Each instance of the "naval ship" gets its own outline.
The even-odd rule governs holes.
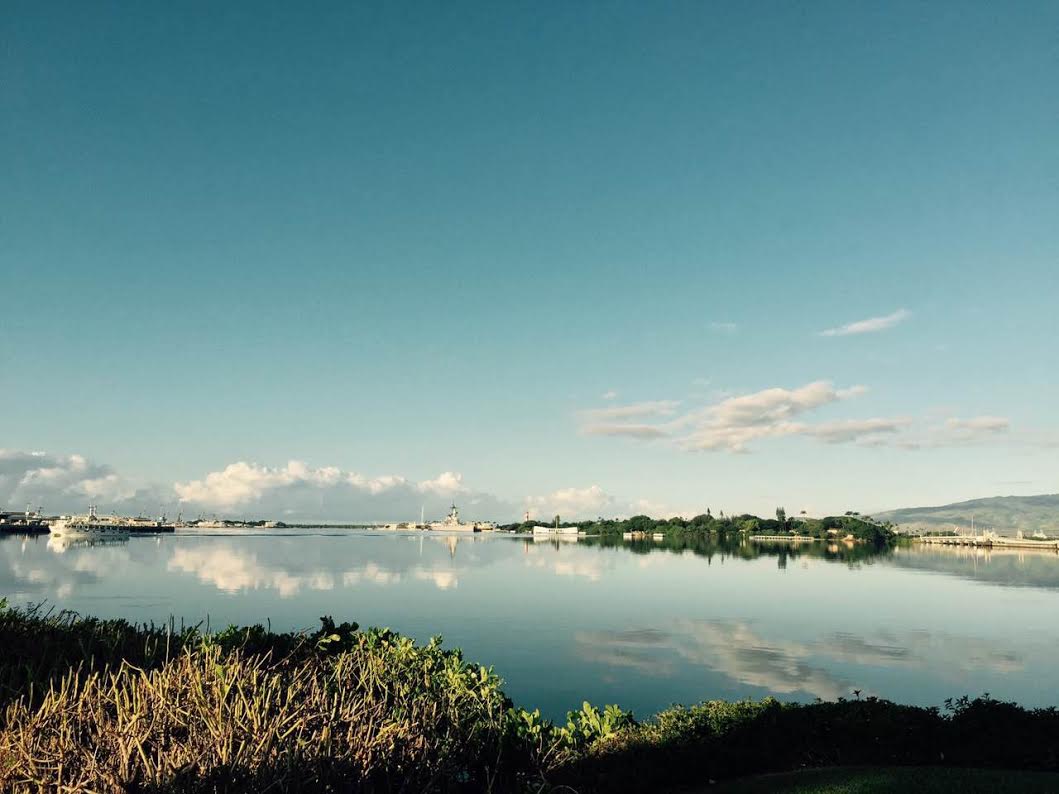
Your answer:
[[[459,511],[455,504],[452,504],[450,513],[443,520],[430,523],[426,528],[437,531],[454,531],[475,532],[490,531],[495,529],[495,524],[488,522],[481,522],[467,523],[462,521],[459,516]]]
[[[37,534],[47,533],[49,529],[49,520],[40,514],[40,508],[33,513],[28,509],[24,512],[0,512],[0,533]]]
[[[156,520],[141,516],[133,518],[112,515],[104,516],[97,514],[96,507],[92,504],[87,515],[59,519],[50,523],[50,532],[56,536],[69,537],[127,536],[133,533],[150,533],[171,532],[175,529],[174,525],[167,523],[164,516]]]

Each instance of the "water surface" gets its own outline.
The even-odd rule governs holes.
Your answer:
[[[697,543],[689,547],[659,543],[543,542],[501,535],[445,536],[433,532],[403,533],[342,530],[205,531],[139,537],[103,545],[62,544],[54,537],[0,539],[0,595],[17,604],[40,601],[94,615],[160,622],[170,618],[217,627],[260,622],[278,630],[314,628],[320,615],[389,627],[422,640],[438,633],[472,659],[495,667],[515,701],[557,718],[584,701],[619,703],[644,716],[676,702],[772,695],[789,700],[835,699],[859,690],[903,702],[940,706],[946,698],[986,692],[1031,706],[1059,703],[1052,676],[1059,646],[1059,556],[1050,554],[903,547],[880,555],[860,546]]]

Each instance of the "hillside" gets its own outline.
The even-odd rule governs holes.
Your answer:
[[[945,505],[928,507],[905,508],[872,514],[879,521],[890,521],[905,529],[923,528],[932,529],[942,528],[951,529],[953,524],[969,528],[973,514],[976,527],[983,529],[993,529],[1002,534],[1013,534],[1020,529],[1029,534],[1039,530],[1048,533],[1059,533],[1059,494],[1047,495],[991,497]]]

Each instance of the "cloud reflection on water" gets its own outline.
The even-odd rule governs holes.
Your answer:
[[[760,628],[741,621],[700,621],[675,619],[668,630],[647,628],[613,631],[582,631],[574,634],[575,652],[580,660],[613,668],[631,669],[650,677],[669,677],[687,663],[722,674],[735,683],[759,688],[774,694],[788,695],[802,693],[829,701],[849,694],[853,686],[868,690],[856,668],[893,667],[926,670],[945,679],[959,680],[965,674],[980,670],[1004,674],[1018,672],[1025,667],[1021,654],[994,645],[980,638],[914,631],[892,634],[881,632],[869,638],[842,631],[809,641],[763,636]]]
[[[261,589],[275,590],[283,598],[295,597],[303,590],[331,591],[340,583],[342,587],[351,588],[366,584],[381,586],[395,585],[401,582],[405,575],[415,580],[429,582],[439,589],[449,589],[458,586],[457,571],[416,565],[403,571],[387,568],[375,562],[367,562],[362,565],[342,571],[328,570],[322,567],[297,571],[279,561],[265,560],[255,552],[243,550],[230,545],[212,546],[205,547],[176,547],[167,564],[167,570],[195,575],[202,582],[229,593]]]
[[[0,546],[0,596],[17,593],[45,599],[49,598],[64,599],[72,595],[78,587],[98,583],[127,567],[131,561],[127,543],[109,543],[89,546],[86,542],[78,544],[55,536],[39,537],[23,537],[7,538]],[[76,547],[77,553],[59,556]],[[46,549],[49,553],[40,553]]]

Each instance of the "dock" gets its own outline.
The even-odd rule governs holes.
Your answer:
[[[1059,551],[1059,540],[1041,540],[1005,537],[993,534],[977,535],[920,536],[912,538],[915,542],[936,545],[995,548],[1002,548],[1035,549],[1051,551]]]
[[[756,535],[752,534],[747,537],[754,541],[778,541],[789,542],[793,541],[798,542],[811,542],[819,539],[812,536],[804,535]]]

